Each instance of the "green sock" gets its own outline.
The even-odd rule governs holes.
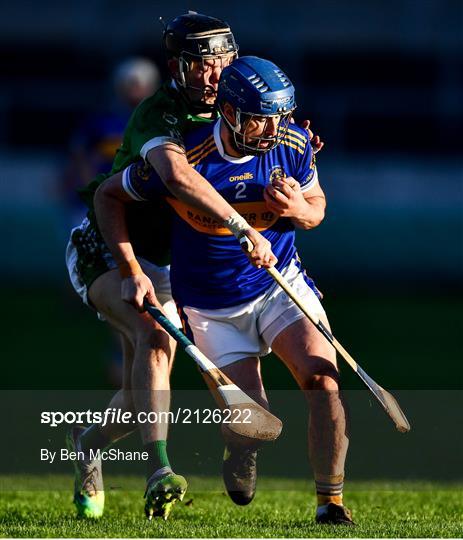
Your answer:
[[[162,468],[166,467],[171,468],[169,460],[167,454],[167,440],[157,440],[144,445],[144,450],[148,453],[147,468],[148,479],[154,472]]]
[[[84,431],[80,437],[81,447],[84,452],[87,452],[91,449],[95,451],[98,450],[102,450],[106,448],[111,445],[111,440],[106,436],[102,432],[99,424],[93,424]]]

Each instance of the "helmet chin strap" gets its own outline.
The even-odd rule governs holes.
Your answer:
[[[236,124],[234,130],[236,133],[240,133],[241,129],[241,109],[238,107],[237,106],[235,113]]]
[[[242,134],[240,133],[241,127],[241,110],[237,107],[235,111],[235,125],[232,124],[225,114],[221,106],[218,104],[218,109],[228,131],[229,137],[228,142],[237,153],[241,155],[245,155],[243,148],[238,141],[238,137],[242,137]]]

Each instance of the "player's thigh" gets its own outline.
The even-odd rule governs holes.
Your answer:
[[[162,307],[165,314],[172,324],[178,328],[182,330],[182,324],[177,309],[175,302],[172,297],[173,296],[163,293],[158,293],[157,287],[155,289],[157,298]],[[175,339],[169,335],[169,347],[170,351],[169,364],[169,374],[171,373],[173,366],[176,351],[177,347],[177,343]]]
[[[154,286],[156,297],[161,305],[165,314],[172,324],[181,329],[182,325],[175,301],[172,296],[170,280],[170,266],[158,266],[140,257],[140,263],[145,273],[151,280]],[[169,360],[169,374],[171,373],[173,366],[177,344],[173,338],[169,336],[169,345],[171,353]]]
[[[152,318],[148,313],[140,313],[131,305],[125,302],[121,298],[121,279],[118,270],[110,270],[97,278],[90,287],[88,293],[88,297],[93,307],[107,319],[109,323],[125,336],[133,348],[137,347],[141,343],[155,347],[159,347],[168,348],[168,336]]]
[[[323,388],[336,390],[339,377],[336,362],[335,350],[324,337],[308,319],[304,317],[294,322],[282,330],[275,338],[272,343],[272,350],[286,365],[301,388],[308,390],[318,386],[321,380]],[[319,317],[328,329],[330,324],[324,314]]]
[[[178,328],[182,328],[182,324],[178,312],[177,307],[172,295],[170,277],[170,266],[158,266],[151,262],[143,258],[139,258],[140,264],[144,272],[151,280],[155,290],[156,297],[168,319]]]
[[[247,357],[227,365],[222,368],[222,371],[239,386],[243,389],[260,389],[262,386],[262,381],[259,358],[255,357]]]

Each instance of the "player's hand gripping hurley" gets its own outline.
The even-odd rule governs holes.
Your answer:
[[[249,438],[264,441],[273,441],[280,435],[282,428],[282,422],[241,390],[202,353],[186,336],[167,319],[160,309],[152,305],[145,299],[144,306],[148,312],[181,346],[190,357],[198,364],[207,383],[214,388],[214,395],[221,406],[231,411],[230,419],[222,424],[223,429],[241,437]]]
[[[367,387],[377,399],[385,411],[393,421],[400,432],[408,432],[410,429],[410,425],[405,415],[401,409],[397,401],[392,395],[373,380],[358,364],[330,332],[319,318],[317,314],[312,313],[296,292],[275,267],[264,268],[277,283],[333,346],[340,355],[357,374]],[[252,249],[252,242],[244,235],[240,240],[241,245],[250,252]]]

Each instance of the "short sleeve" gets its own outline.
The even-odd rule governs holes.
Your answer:
[[[139,110],[134,118],[131,144],[134,153],[145,159],[148,152],[153,148],[168,143],[172,143],[184,147],[180,124],[180,120],[173,114],[159,109],[159,107],[152,107]]]
[[[138,106],[133,115],[131,121],[130,145],[133,153],[138,155],[145,159],[148,152],[153,148],[168,143],[172,143],[184,147],[183,138],[187,113],[184,104],[173,91],[165,86],[152,96],[144,101]]]
[[[131,198],[137,201],[154,201],[166,195],[167,191],[162,181],[155,171],[152,166],[140,159],[140,160],[130,165],[123,171],[122,184],[125,191]]]

